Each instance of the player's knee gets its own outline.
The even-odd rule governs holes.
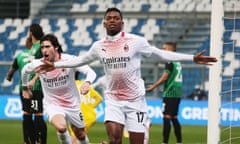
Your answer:
[[[63,133],[65,133],[67,130],[66,126],[64,127],[65,126],[60,126],[58,127],[57,128],[58,132]]]
[[[110,139],[109,142],[109,144],[121,144],[122,143],[120,139]]]
[[[109,144],[121,144],[122,143],[122,139],[119,137],[110,136],[109,139]]]
[[[164,117],[166,119],[172,119],[172,116],[167,114],[165,114]]]
[[[75,136],[80,140],[84,140],[86,135],[84,131],[84,129],[77,129],[75,133]]]

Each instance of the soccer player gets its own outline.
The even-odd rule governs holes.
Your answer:
[[[149,142],[149,131],[151,124],[151,120],[149,116],[147,115],[146,123],[144,124],[145,128],[144,139],[144,144],[148,144]],[[106,80],[106,77],[104,76],[100,76],[102,77],[98,78],[96,82],[91,85],[95,88],[96,87],[101,87],[103,89],[107,88],[106,87],[106,82],[105,84]],[[129,138],[129,133],[125,125],[123,131],[123,135],[125,138]]]
[[[178,119],[178,111],[181,98],[182,94],[182,67],[180,62],[170,62],[165,64],[165,68],[163,73],[159,80],[154,83],[147,88],[147,91],[151,91],[157,87],[161,84],[164,84],[163,101],[162,108],[163,106],[163,144],[167,144],[168,143],[171,127],[171,121],[172,123],[174,128],[174,132],[176,137],[177,143],[180,144],[182,143],[182,139],[181,126]],[[176,51],[176,43],[171,42],[167,42],[163,45],[163,49],[167,51]]]
[[[21,76],[22,67],[23,69],[24,65],[31,61],[31,57],[30,50],[32,45],[32,41],[30,37],[28,37],[25,44],[26,48],[19,53],[14,60],[11,67],[8,72],[6,80],[11,81],[14,74],[18,69]],[[25,104],[27,100],[23,98],[22,91],[22,84],[21,77],[20,75],[19,92],[23,110],[23,120],[22,124],[23,132],[24,144],[29,144],[34,142],[35,141],[34,138],[33,133],[30,132],[29,129],[28,125],[32,126],[33,125],[32,121],[29,122],[27,118],[32,115],[29,112],[29,107],[25,107],[28,106]],[[31,128],[32,130],[32,127]]]
[[[56,128],[57,132],[58,139],[60,143],[67,144],[71,143],[71,139],[69,133],[67,129],[67,123],[70,123],[72,130],[73,128],[74,133],[78,139],[79,143],[84,144],[90,143],[84,131],[84,126],[83,117],[79,107],[80,102],[80,98],[79,93],[77,87],[75,83],[75,76],[74,78],[75,71],[79,71],[86,75],[85,83],[81,87],[81,91],[84,95],[89,91],[89,87],[95,78],[96,74],[89,66],[85,65],[84,66],[75,68],[60,68],[50,72],[43,74],[38,74],[41,82],[44,95],[44,99],[45,109],[48,119],[52,125]],[[23,67],[22,74],[23,96],[27,98],[32,97],[31,92],[28,87],[28,82],[30,73],[34,73],[36,67],[42,64],[41,60],[45,59],[46,60],[54,62],[59,61],[66,61],[74,56],[66,54],[62,54],[62,49],[56,37],[52,34],[48,34],[43,37],[40,42],[41,44],[41,51],[44,57],[41,59],[34,60]]]
[[[95,42],[90,49],[85,55],[77,57],[67,61],[55,62],[44,61],[44,63],[36,69],[36,72],[43,73],[54,70],[55,68],[76,67],[96,60],[100,60],[104,67],[106,79],[106,88],[104,97],[106,106],[105,109],[105,125],[109,141],[110,144],[122,144],[122,136],[124,125],[128,128],[130,144],[143,144],[144,140],[145,127],[144,126],[147,116],[147,106],[145,98],[145,91],[144,82],[141,77],[140,67],[141,65],[141,57],[144,56],[157,59],[161,62],[176,61],[192,61],[203,64],[212,64],[209,62],[217,62],[216,58],[208,56],[204,56],[204,51],[199,53],[196,55],[181,54],[172,52],[164,51],[150,45],[145,38],[132,34],[123,32],[123,28],[124,24],[122,14],[120,10],[116,8],[108,8],[104,15],[104,20],[103,24],[106,29],[107,36],[100,40]]]
[[[97,117],[95,109],[102,101],[102,96],[92,87],[90,87],[89,92],[86,94],[82,94],[81,90],[81,86],[82,86],[84,82],[78,79],[79,72],[76,72],[75,75],[75,80],[79,93],[80,93],[80,97],[81,101],[80,106],[82,112],[85,125],[85,132],[88,133],[89,129],[96,123]],[[70,126],[69,129],[72,141],[72,144],[78,144],[77,141],[77,139],[72,130]]]
[[[34,96],[35,97],[29,98],[23,98],[22,100],[23,112],[24,110],[23,119],[23,127],[24,143],[29,144],[38,142],[36,143],[46,144],[47,140],[47,129],[46,124],[43,118],[43,95],[40,82],[37,75],[33,74],[32,74],[29,82],[29,86],[31,89]],[[15,59],[12,69],[9,71],[7,80],[8,79],[12,79],[11,78],[14,72],[18,69],[21,71],[24,65],[36,58],[41,58],[42,56],[40,50],[40,39],[44,34],[42,28],[39,24],[32,24],[31,26],[30,24],[28,39],[31,40],[31,43],[27,41],[26,46],[30,48],[28,50],[24,50],[24,52],[17,56],[17,59]],[[20,85],[20,95],[22,95],[22,89]],[[34,117],[33,119],[33,115],[34,113]]]
[[[28,99],[28,104],[27,104],[31,109],[31,113],[34,113],[34,117],[33,119],[32,115],[28,115],[27,119],[28,121],[26,124],[30,133],[34,134],[34,140],[36,143],[45,144],[47,143],[47,127],[43,117],[43,100],[44,96],[42,90],[41,83],[39,79],[37,74],[34,73],[30,75],[29,88],[31,89],[33,96],[32,98]],[[31,24],[29,30],[29,37],[31,37],[32,41],[32,46],[30,50],[30,52],[32,59],[38,59],[42,57],[41,51],[40,48],[40,40],[43,36],[44,35],[42,27],[38,24]]]

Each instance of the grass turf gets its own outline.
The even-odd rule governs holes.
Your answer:
[[[0,120],[0,144],[21,144],[23,143],[22,132],[22,126],[21,121],[11,120]],[[195,126],[183,125],[182,127],[183,143],[186,144],[206,144],[207,142],[207,127],[205,126]],[[96,123],[90,130],[88,134],[91,143],[98,144],[103,140],[107,141],[107,137],[104,125],[103,123]],[[159,125],[153,124],[150,129],[150,139],[149,144],[157,144],[161,143],[162,139],[162,125]],[[48,136],[47,140],[48,144],[58,144],[58,142],[55,129],[47,122],[48,128]],[[169,143],[176,143],[175,140],[173,127],[172,126],[171,132],[170,139]],[[239,126],[238,128],[234,128],[232,133],[238,134],[239,130]],[[123,144],[127,144],[129,143],[127,138],[123,138]],[[239,144],[240,140],[238,138],[238,142],[233,142],[230,144]],[[226,135],[222,135],[226,137],[230,134],[226,133]]]
[[[22,144],[23,142],[22,131],[22,121],[10,120],[0,120],[0,144]],[[206,144],[207,142],[207,127],[205,126],[197,126],[183,125],[182,127],[183,143],[186,144]],[[104,125],[103,123],[96,123],[90,130],[88,134],[91,144],[100,144],[103,140],[107,141],[107,136]],[[222,127],[221,139],[221,143],[223,143],[240,144],[239,129],[239,127],[233,127],[229,128],[225,127]],[[153,124],[150,129],[150,137],[149,144],[160,144],[162,141],[162,125],[159,125]],[[48,133],[47,144],[57,144],[59,143],[57,139],[56,132],[52,125],[50,125],[47,121]],[[173,127],[172,126],[169,144],[173,144],[176,143],[175,140]],[[127,138],[123,138],[123,144],[127,144],[129,143]],[[231,137],[231,139],[228,138]]]

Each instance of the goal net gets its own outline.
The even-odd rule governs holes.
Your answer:
[[[210,68],[209,82],[209,86],[208,117],[208,144],[236,144],[240,143],[240,137],[239,133],[240,127],[240,107],[239,109],[240,101],[240,0],[212,0],[211,25],[211,36],[210,55],[216,56],[219,61]]]

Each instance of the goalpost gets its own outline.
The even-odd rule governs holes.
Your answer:
[[[224,29],[223,22],[223,17],[224,13],[223,6],[223,0],[212,0],[211,21],[210,42],[210,54],[211,56],[215,56],[218,60],[218,62],[209,67],[209,88],[208,109],[208,128],[207,143],[210,144],[218,144],[220,140],[220,126],[219,128],[220,120],[221,95],[220,97],[221,90],[221,76],[220,76],[222,68],[222,64],[221,60],[223,43],[222,40],[223,33]]]

